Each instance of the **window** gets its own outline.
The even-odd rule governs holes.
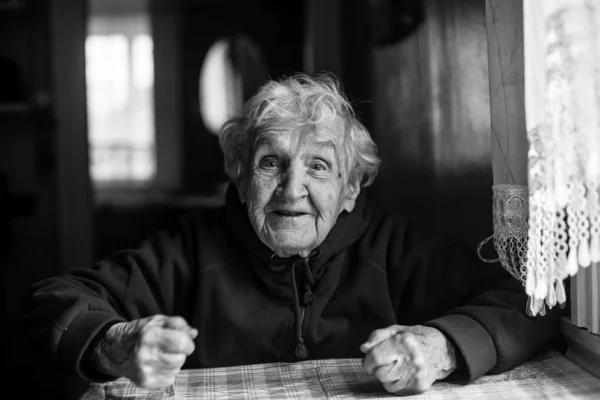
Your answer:
[[[90,17],[86,42],[86,63],[88,130],[90,157],[90,171],[93,184],[97,187],[133,187],[146,186],[156,177],[156,161],[153,90],[154,82],[153,57],[153,44],[148,13],[143,10],[136,14],[118,15],[108,14],[94,15]]]

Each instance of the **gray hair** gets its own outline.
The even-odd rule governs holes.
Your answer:
[[[259,134],[275,124],[305,125],[310,124],[316,127],[330,127],[333,123],[343,128],[342,151],[347,182],[365,187],[371,185],[377,175],[381,161],[378,156],[377,148],[365,127],[358,120],[348,100],[342,92],[336,79],[329,75],[320,75],[314,78],[300,73],[277,81],[270,81],[263,85],[255,95],[244,104],[241,114],[231,117],[222,125],[220,133],[220,145],[225,157],[225,171],[239,190],[243,187],[251,158]]]

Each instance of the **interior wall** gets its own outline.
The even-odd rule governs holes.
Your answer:
[[[346,84],[351,96],[367,101],[359,103],[359,109],[378,146],[383,163],[382,172],[372,190],[385,207],[404,213],[425,227],[457,235],[474,247],[492,232],[492,177],[485,0],[424,0],[410,3],[413,8],[402,10],[406,17],[395,15],[396,19],[418,22],[389,40],[377,40],[375,26],[385,24],[379,18],[395,18],[389,13],[374,13],[368,2],[350,1],[345,12],[356,20],[361,15],[372,15],[371,19],[363,20],[361,24],[345,24],[345,36],[355,37],[354,43],[347,44],[344,51]],[[356,64],[352,62],[357,51],[366,54],[368,62]],[[363,76],[368,76],[370,84],[364,84]]]
[[[18,68],[18,78],[10,75],[3,69],[0,78],[0,180],[5,179],[6,187],[0,182],[0,288],[0,316],[2,328],[0,332],[0,350],[3,381],[9,384],[22,381],[25,376],[28,384],[18,386],[19,398],[35,398],[58,399],[64,398],[62,383],[55,369],[46,364],[31,347],[24,336],[19,330],[17,321],[21,314],[21,304],[31,285],[36,281],[58,273],[58,240],[59,232],[57,210],[58,186],[57,182],[56,131],[56,121],[51,102],[52,96],[52,82],[49,2],[30,2],[23,8],[6,6],[0,7],[0,57],[12,60]],[[22,94],[19,98],[9,96],[9,89],[19,80]],[[3,395],[10,396],[8,389]]]

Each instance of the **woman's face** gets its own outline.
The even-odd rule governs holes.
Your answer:
[[[311,126],[293,130],[275,129],[260,133],[251,161],[246,196],[242,196],[242,201],[246,203],[251,223],[258,237],[280,257],[288,257],[296,254],[307,257],[311,251],[322,243],[334,225],[340,213],[344,210],[350,212],[354,207],[356,198],[360,191],[360,186],[351,187],[346,184],[347,171],[343,171],[340,161],[341,145],[338,135],[316,132]]]

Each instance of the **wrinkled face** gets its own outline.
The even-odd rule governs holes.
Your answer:
[[[356,198],[360,191],[359,185],[351,186],[347,185],[346,173],[340,163],[341,145],[337,136],[327,132],[317,132],[311,127],[304,127],[292,130],[274,129],[260,134],[251,160],[246,196],[242,196],[242,201],[246,203],[251,223],[259,238],[280,257],[288,257],[296,254],[307,257],[311,251],[322,243],[334,225],[340,213],[344,210],[350,212],[354,207]]]

